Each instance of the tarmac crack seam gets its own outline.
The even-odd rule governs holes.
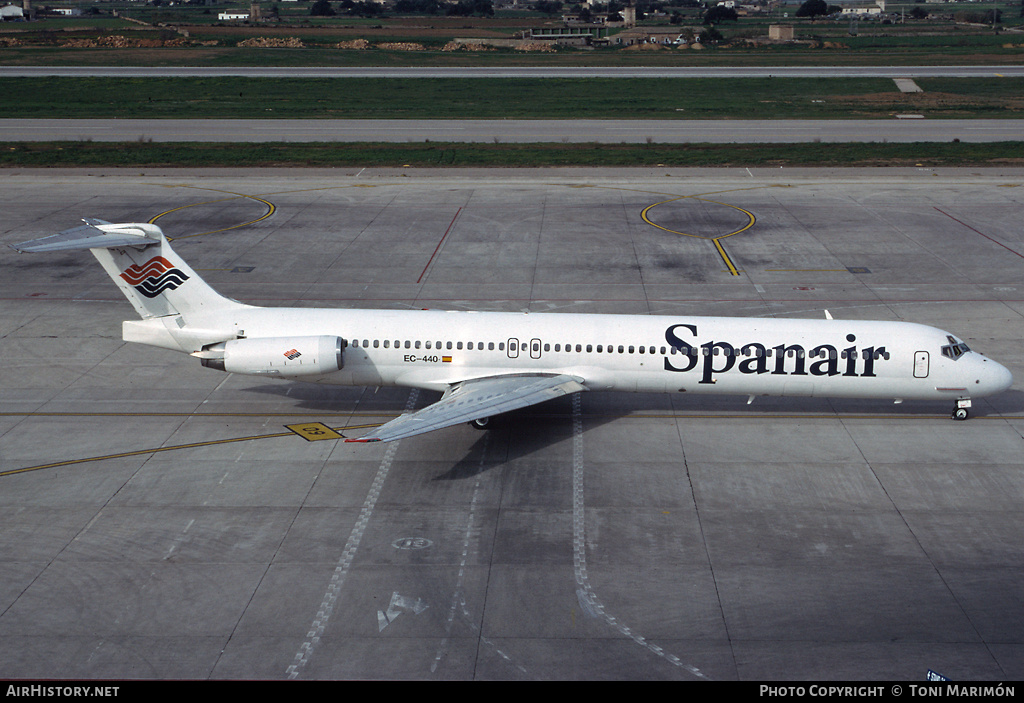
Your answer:
[[[586,561],[584,488],[583,477],[584,473],[581,398],[580,393],[575,393],[572,399],[573,453],[573,539],[574,569],[577,586],[576,594],[581,609],[589,616],[604,620],[607,624],[645,649],[674,665],[685,669],[701,679],[710,679],[697,668],[682,662],[679,658],[647,640],[606,612],[589,583]]]
[[[293,662],[286,670],[289,679],[297,678],[312,656],[328,624],[331,615],[379,496],[401,441],[391,443],[382,460],[355,525],[352,530],[330,580],[316,615],[311,624],[307,637],[296,654]],[[410,412],[416,403],[419,393],[418,389],[411,389],[405,408],[405,412]]]

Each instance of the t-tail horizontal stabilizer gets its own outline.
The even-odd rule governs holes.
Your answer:
[[[143,223],[113,224],[99,219],[83,219],[84,225],[49,236],[19,243],[10,246],[19,252],[28,253],[82,250],[98,248],[102,249],[132,247],[140,249],[160,243],[162,236],[160,228],[155,225]]]

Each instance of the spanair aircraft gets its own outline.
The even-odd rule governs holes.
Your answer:
[[[593,314],[263,308],[227,299],[208,286],[172,249],[159,227],[144,223],[116,224],[89,219],[84,226],[13,246],[20,252],[43,252],[90,249],[143,319],[123,322],[123,339],[191,354],[206,367],[232,373],[342,385],[414,387],[444,393],[438,401],[418,411],[404,414],[355,441],[392,441],[465,422],[482,429],[492,416],[576,392],[589,390],[746,395],[751,402],[755,396],[820,396],[844,398],[950,400],[955,420],[967,419],[972,399],[1001,392],[1012,386],[1011,372],[943,330],[907,322],[781,319]]]

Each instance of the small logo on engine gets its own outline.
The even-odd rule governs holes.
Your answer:
[[[288,359],[293,360],[297,358],[302,355],[297,349],[294,349],[284,352],[284,356]]]

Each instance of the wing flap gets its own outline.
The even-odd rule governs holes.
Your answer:
[[[563,374],[559,375],[512,375],[470,380],[454,385],[435,403],[412,413],[404,414],[360,438],[345,440],[358,442],[393,441],[461,423],[507,412],[587,389],[579,378]]]

